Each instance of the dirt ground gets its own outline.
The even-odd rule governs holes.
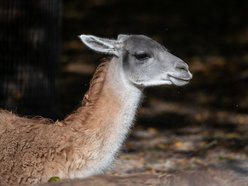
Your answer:
[[[211,165],[219,165],[224,164],[227,162],[237,162],[237,167],[239,162],[244,162],[248,160],[247,151],[247,144],[241,140],[240,134],[236,131],[230,132],[226,132],[209,130],[204,127],[189,127],[186,127],[172,131],[160,130],[153,128],[144,129],[140,128],[136,128],[128,140],[118,158],[113,169],[108,172],[112,174],[123,175],[137,173],[158,173],[160,174],[182,170],[194,170]]]

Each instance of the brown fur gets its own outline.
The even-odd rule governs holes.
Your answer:
[[[62,121],[51,122],[51,120],[42,118],[30,118],[20,117],[8,111],[0,110],[0,181],[1,185],[33,184],[40,182],[46,182],[51,176],[58,176],[65,178],[74,177],[74,173],[78,171],[83,167],[94,167],[96,162],[102,160],[104,152],[107,148],[108,144],[115,139],[117,134],[113,130],[113,113],[118,113],[121,104],[105,83],[107,70],[111,61],[108,59],[101,63],[97,69],[91,82],[90,87],[84,98],[82,107]],[[110,107],[106,108],[106,104]],[[97,109],[99,108],[105,108],[107,109]]]
[[[79,117],[82,122],[87,119],[88,116],[91,115],[94,110],[95,104],[98,99],[103,87],[104,81],[105,83],[106,73],[108,68],[109,62],[112,59],[108,58],[103,58],[101,63],[97,68],[93,77],[90,83],[89,89],[84,96],[82,103],[82,105],[83,107],[78,108],[75,112],[66,117],[64,122],[69,123],[73,120],[74,120]]]

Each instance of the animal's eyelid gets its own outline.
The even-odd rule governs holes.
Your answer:
[[[152,56],[148,53],[144,52],[140,53],[134,53],[134,56],[138,58],[149,58]]]
[[[136,55],[142,55],[147,54],[148,56],[148,52],[142,51],[137,51],[133,54]]]

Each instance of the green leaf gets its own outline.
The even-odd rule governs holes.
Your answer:
[[[50,178],[49,178],[48,182],[56,182],[61,180],[58,176],[54,176]]]

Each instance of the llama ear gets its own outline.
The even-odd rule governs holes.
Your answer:
[[[117,46],[117,41],[115,40],[107,39],[98,37],[91,35],[83,35],[85,34],[79,36],[79,37],[84,44],[91,49],[97,52],[107,54],[114,55],[118,57],[119,55],[118,49]]]

